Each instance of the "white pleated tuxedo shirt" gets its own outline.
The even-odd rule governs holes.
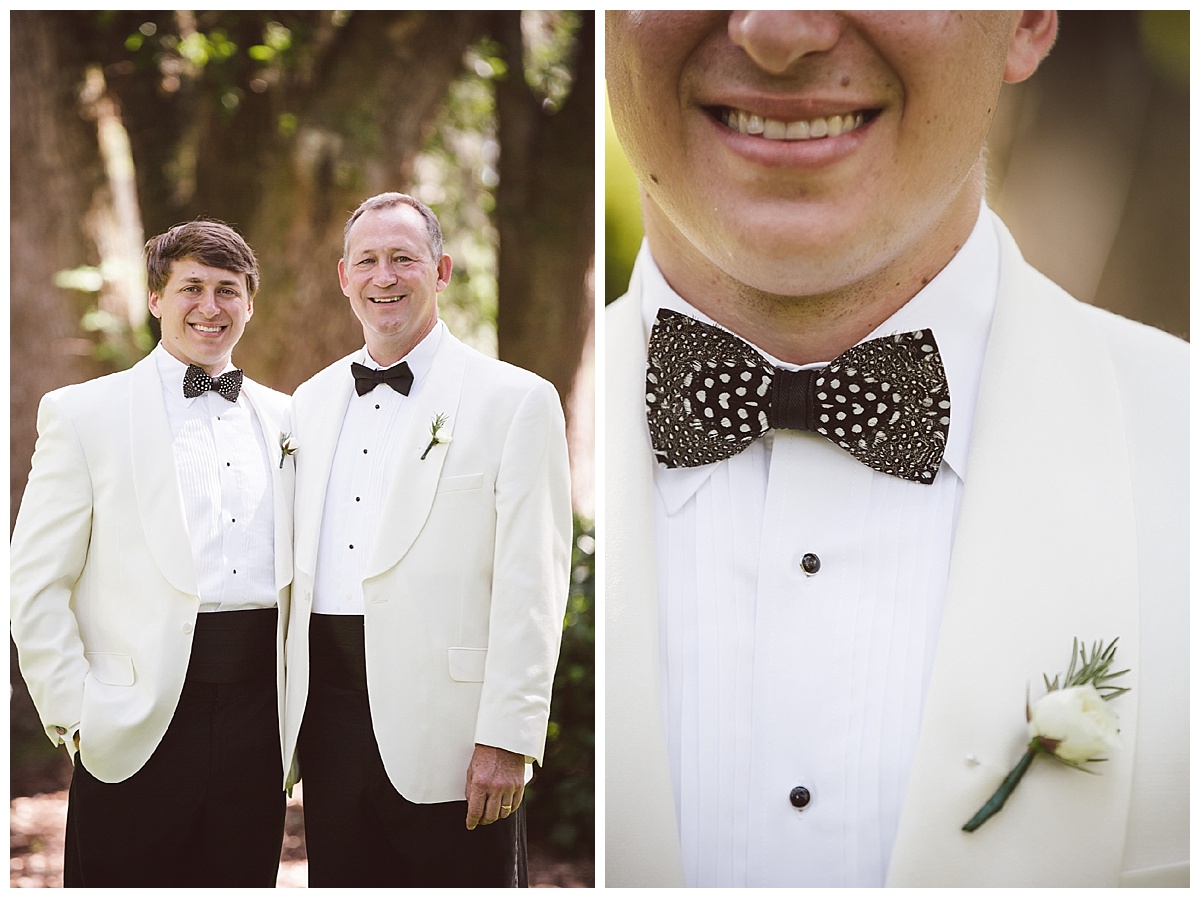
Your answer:
[[[382,383],[362,396],[353,391],[346,410],[326,490],[314,579],[313,611],[322,614],[364,614],[362,583],[366,564],[377,538],[381,511],[391,489],[400,445],[411,422],[411,406],[426,380],[446,326],[439,320],[431,332],[401,361],[407,362],[415,378],[407,396]],[[364,347],[359,362],[369,368],[381,368]],[[346,366],[345,377],[352,378],[350,366]]]
[[[953,406],[945,456],[932,486],[875,472],[817,433],[773,430],[732,459],[691,469],[655,468],[663,703],[686,882],[693,886],[883,886],[913,754],[940,621],[982,364],[998,288],[999,246],[991,212],[985,207],[968,241],[944,270],[868,338],[932,328],[942,356]],[[644,245],[633,276],[640,279],[647,334],[660,307],[713,323],[670,289]],[[797,785],[808,789],[812,800],[798,811],[788,797]],[[801,565],[806,555],[815,556],[820,568],[810,575]]]
[[[243,394],[232,403],[213,390],[191,399],[184,397],[182,386],[187,365],[170,354],[160,343],[154,350],[172,435],[172,445],[197,577],[201,613],[276,607],[274,506],[270,456],[260,421]],[[230,363],[224,371],[235,370]]]

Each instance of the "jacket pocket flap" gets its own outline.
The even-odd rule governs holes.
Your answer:
[[[483,473],[476,473],[467,475],[441,478],[437,488],[437,492],[444,492],[473,489],[477,489],[483,486]]]
[[[449,672],[452,679],[461,682],[483,682],[484,674],[487,652],[486,648],[474,648],[452,647],[448,649],[449,665]]]
[[[93,677],[100,682],[108,685],[121,686],[132,686],[135,679],[132,657],[128,654],[94,652],[84,653]]]

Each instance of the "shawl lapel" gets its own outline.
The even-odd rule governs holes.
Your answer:
[[[606,669],[606,803],[609,808],[606,836],[607,849],[622,860],[619,867],[609,867],[607,884],[625,886],[684,886],[682,862],[661,705],[657,587],[653,523],[653,462],[644,410],[646,347],[636,276],[625,299],[610,308],[606,316],[606,391],[604,573]]]
[[[310,583],[314,575],[325,502],[325,494],[346,411],[355,385],[349,367],[351,362],[362,361],[365,351],[361,349],[334,364],[317,376],[322,379],[313,385],[311,402],[321,402],[323,414],[307,414],[294,408],[293,421],[298,425],[302,418],[314,422],[308,429],[297,428],[295,435],[297,439],[295,494],[295,567],[306,574]]]
[[[401,444],[400,455],[396,462],[399,468],[381,512],[380,533],[388,536],[376,540],[365,571],[365,580],[380,575],[396,565],[410,549],[429,515],[449,444],[434,446],[422,460],[430,441],[431,423],[439,414],[448,418],[443,434],[470,428],[470,423],[456,420],[469,350],[446,329],[426,380],[413,403],[408,430]]]
[[[192,596],[198,596],[198,581],[191,549],[180,487],[173,456],[171,431],[156,362],[151,353],[129,370],[129,435],[135,495],[145,540],[163,576],[175,589]]]
[[[1124,746],[1092,777],[1046,759],[1037,761],[1003,810],[972,835],[959,828],[989,797],[1021,755],[1026,738],[1023,712],[1027,686],[1034,700],[1042,694],[1041,676],[1065,671],[1074,636],[1087,643],[1120,637],[1118,666],[1132,671],[1121,683],[1134,687],[1113,706],[1123,721],[1136,721],[1138,696],[1138,580],[1130,465],[1115,371],[1102,340],[1073,300],[1026,264],[1007,232],[1002,230],[1001,284],[981,387],[941,629],[916,754],[889,872],[889,886],[1005,885],[1105,886],[1118,882],[1124,850],[1135,746],[1133,726],[1124,728]]]
[[[282,590],[292,581],[292,506],[290,493],[294,490],[293,471],[280,463],[283,433],[280,429],[281,422],[271,411],[268,404],[259,392],[263,387],[247,379],[243,386],[242,394],[258,419],[266,445],[272,483],[274,528],[275,532],[275,584],[277,592]]]

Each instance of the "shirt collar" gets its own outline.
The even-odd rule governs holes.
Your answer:
[[[408,395],[413,396],[423,382],[429,371],[440,344],[445,328],[444,323],[439,319],[429,333],[406,355],[396,363],[407,362],[413,375],[413,385]],[[376,370],[391,366],[382,366],[372,358],[368,349],[364,346],[360,353],[360,360],[363,365]]]
[[[998,292],[1000,248],[995,215],[984,204],[973,230],[958,253],[923,289],[872,332],[865,340],[920,329],[931,329],[935,335],[947,377],[952,402],[951,423],[943,462],[964,482],[985,351]],[[673,310],[710,324],[717,324],[673,291],[652,258],[647,242],[643,241],[631,280],[640,287],[644,328],[649,335],[660,307]],[[716,464],[690,468],[665,469],[656,465],[656,476],[656,482],[669,509],[679,508],[711,474]],[[795,369],[770,355],[755,347],[773,365]]]

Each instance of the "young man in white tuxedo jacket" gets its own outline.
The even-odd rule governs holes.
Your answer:
[[[1054,12],[609,12],[606,71],[614,125],[640,182],[646,238],[626,296],[608,308],[605,331],[606,885],[933,886],[1187,884],[1188,871],[1187,349],[1183,342],[1076,302],[1029,267],[984,201],[983,147],[1001,85],[1031,76],[1057,34]],[[1094,777],[1039,758],[1001,812],[970,834],[961,828],[998,787],[1030,742],[1023,709],[1044,691],[1041,677],[1066,671],[1074,641],[1119,640],[1116,661],[1132,691],[1113,700],[1122,742]],[[886,349],[903,365],[868,382],[861,375]],[[911,420],[898,411],[916,382]]]
[[[428,208],[408,195],[387,192],[364,202],[349,220],[339,272],[341,287],[363,327],[365,347],[314,376],[295,392],[291,428],[297,446],[296,591],[288,633],[287,753],[297,752],[304,799],[310,886],[506,886],[524,880],[524,785],[533,760],[541,764],[567,591],[571,521],[564,419],[554,387],[529,372],[483,356],[458,341],[438,318],[437,297],[452,276],[438,221]]]
[[[68,807],[64,885],[89,887],[274,886],[280,853],[285,805],[282,751],[283,639],[291,577],[291,465],[281,466],[280,428],[288,397],[243,377],[230,358],[253,312],[259,272],[254,254],[237,232],[221,222],[200,220],[176,226],[146,243],[150,311],[162,322],[161,343],[145,358],[126,371],[52,391],[39,404],[37,447],[11,542],[11,625],[24,677],[51,742],[66,746],[75,764]]]

